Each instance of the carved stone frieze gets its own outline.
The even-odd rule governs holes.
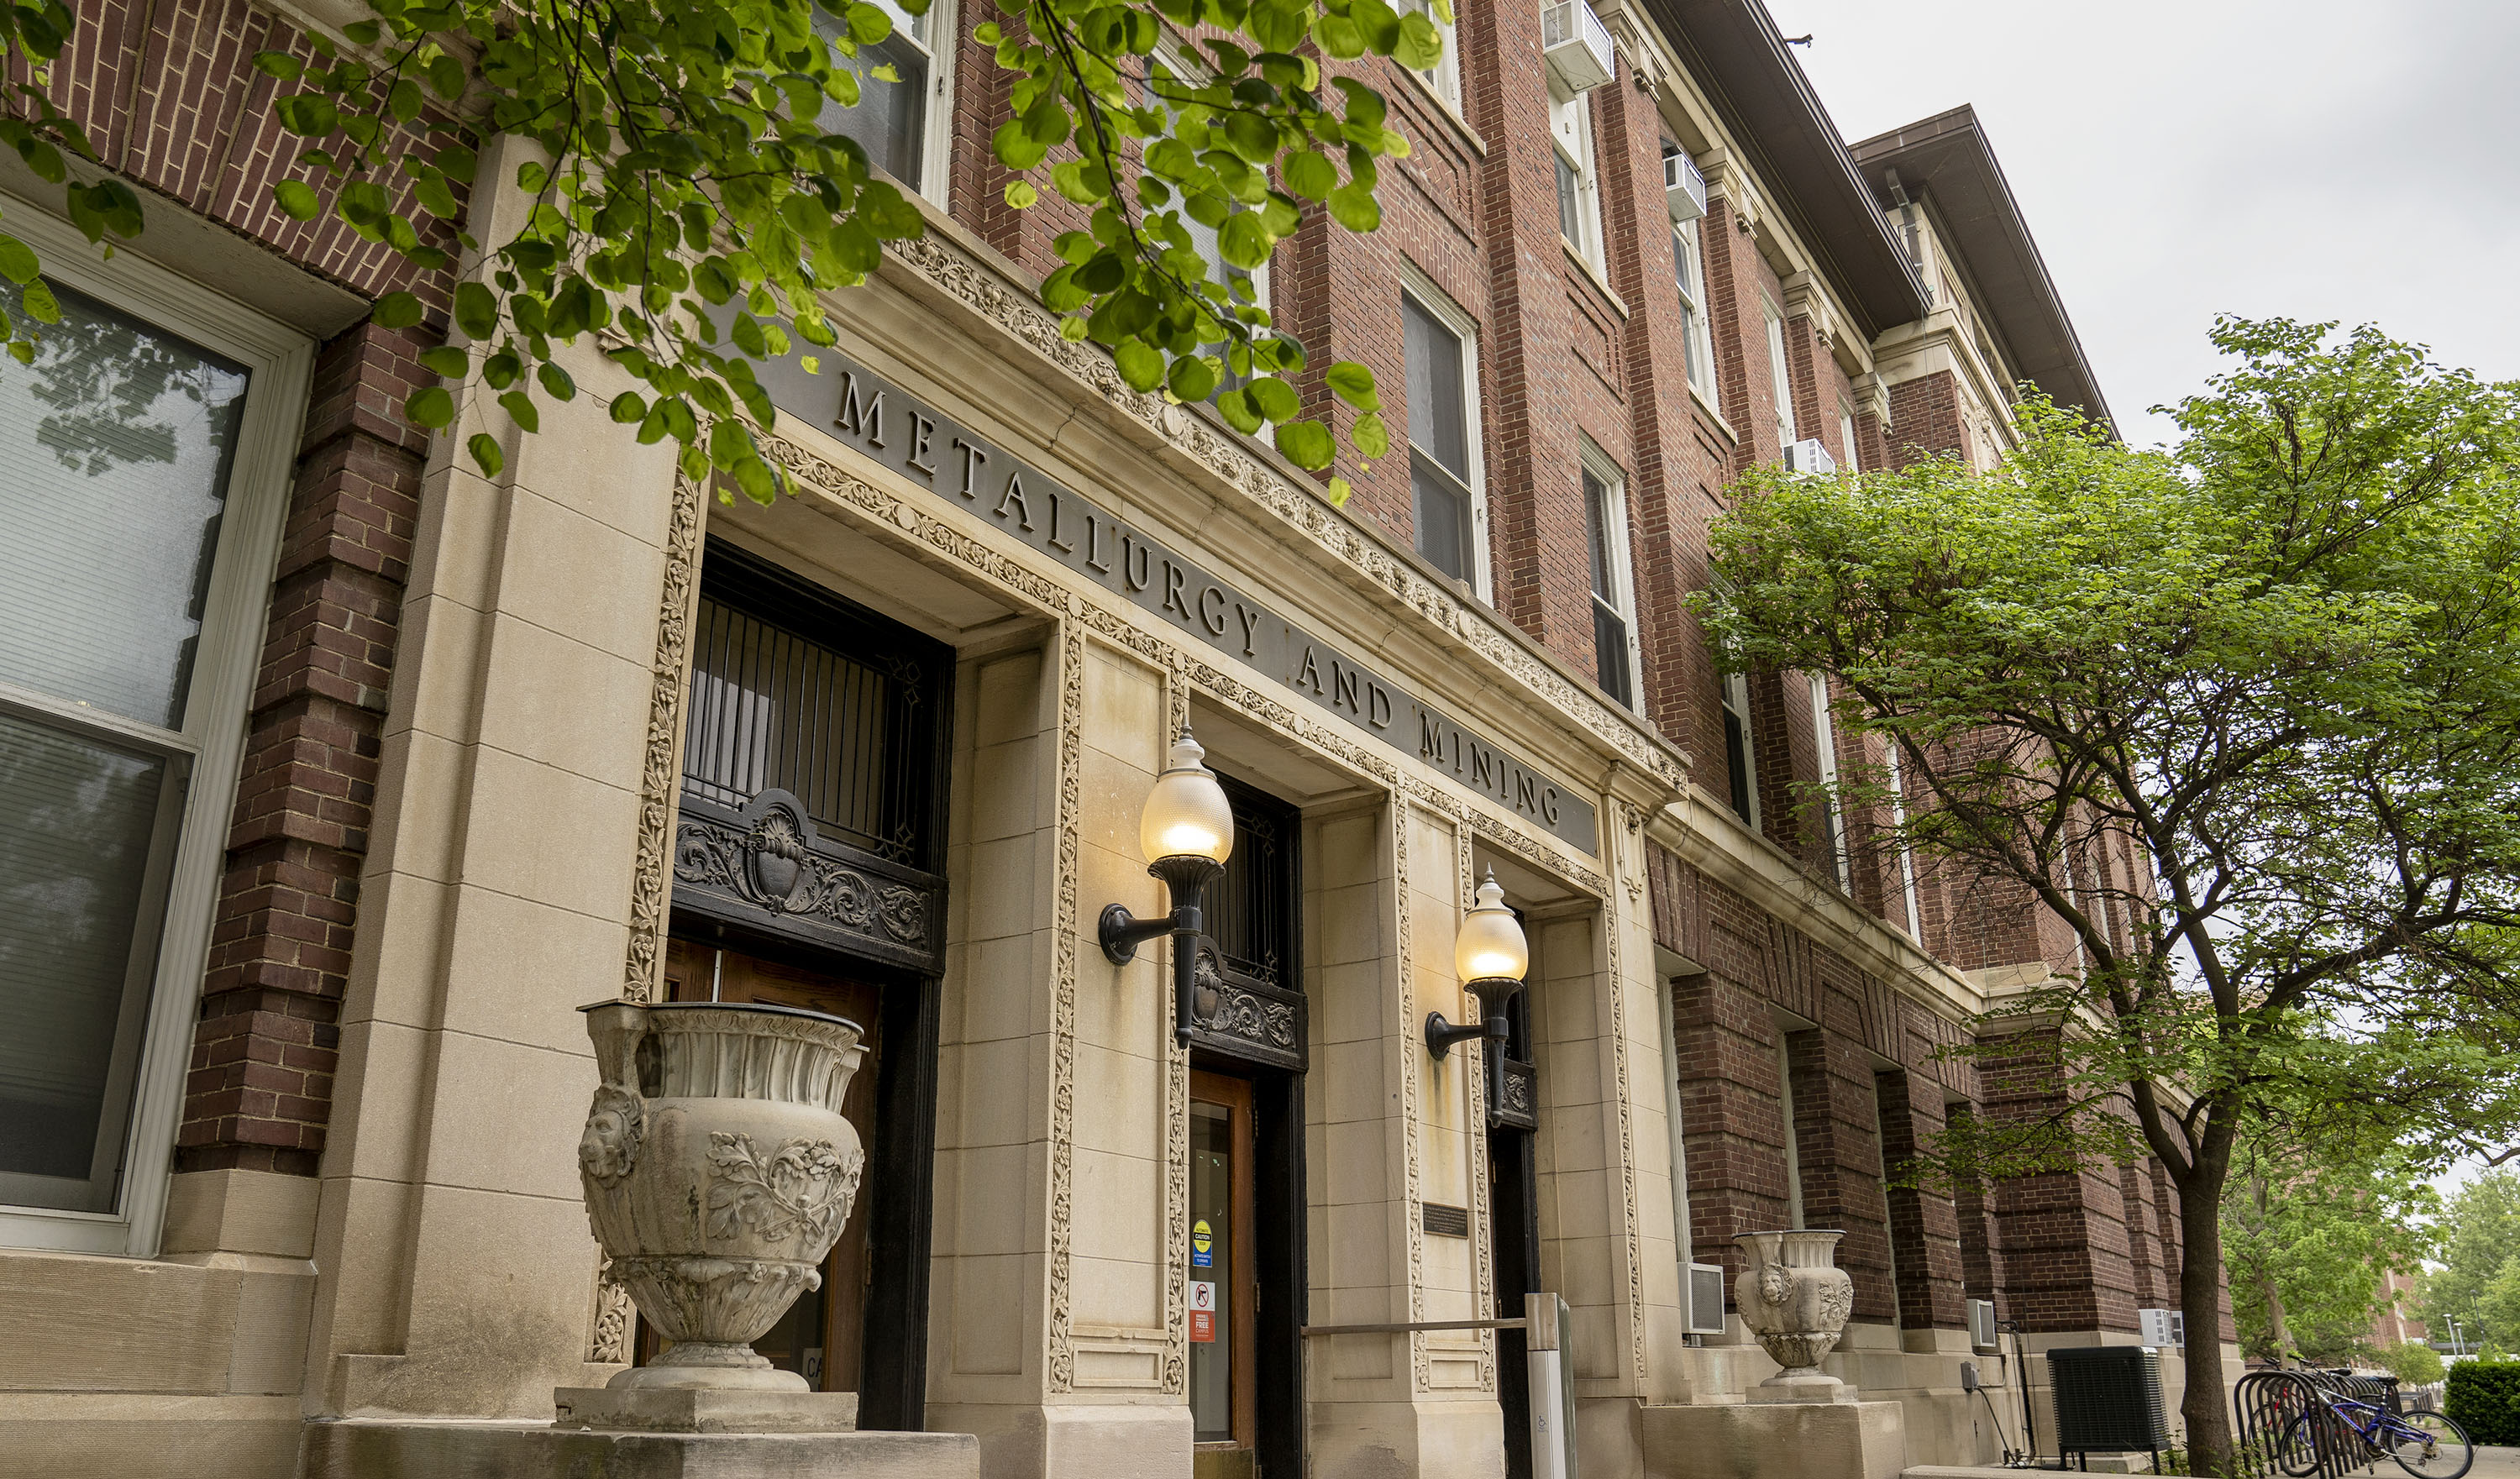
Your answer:
[[[1193,1046],[1259,1063],[1302,1071],[1306,1062],[1307,1035],[1304,997],[1298,992],[1254,980],[1225,966],[1212,943],[1202,941],[1194,966],[1194,987],[1192,1006]]]
[[[800,803],[787,791],[761,791],[741,812],[686,791],[674,839],[673,868],[677,904],[777,933],[920,968],[935,969],[942,945],[937,936],[943,883],[932,876],[822,836]]]
[[[701,521],[702,485],[679,473],[672,489],[655,647],[652,663],[650,711],[642,756],[640,828],[635,852],[629,936],[621,999],[640,1003],[651,1000],[658,983],[661,943],[671,897],[668,847],[680,773],[681,712],[688,680],[689,643]]]
[[[1536,1072],[1533,1064],[1506,1057],[1500,1065],[1498,1099],[1491,1107],[1491,1124],[1525,1130],[1538,1129]]]
[[[1063,623],[1058,645],[1059,674],[1057,828],[1057,925],[1054,929],[1053,1102],[1050,1128],[1049,1387],[1054,1394],[1074,1391],[1076,1370],[1072,1306],[1074,1129],[1077,992],[1076,908],[1078,888],[1084,640],[1074,626]]]

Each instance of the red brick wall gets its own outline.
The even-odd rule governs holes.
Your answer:
[[[346,978],[399,614],[417,518],[426,438],[398,419],[401,400],[429,378],[416,358],[428,338],[361,325],[330,342],[319,355],[255,692],[178,1142],[178,1170],[241,1167],[313,1175],[323,1143],[336,1063],[338,1010]]]

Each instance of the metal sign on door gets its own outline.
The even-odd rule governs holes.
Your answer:
[[[1195,1343],[1212,1343],[1215,1339],[1216,1285],[1212,1282],[1193,1281],[1190,1284],[1191,1302],[1190,1316],[1191,1325],[1190,1339]]]

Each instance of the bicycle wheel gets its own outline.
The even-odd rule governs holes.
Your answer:
[[[2457,1479],[2468,1472],[2473,1460],[2473,1447],[2459,1425],[2437,1412],[2415,1412],[2391,1419],[2377,1436],[2403,1469],[2423,1479]]]
[[[2318,1414],[2303,1412],[2295,1415],[2285,1424],[2275,1442],[2272,1457],[2277,1469],[2289,1479],[2305,1479],[2318,1472],[2320,1462],[2316,1442],[2315,1418]]]

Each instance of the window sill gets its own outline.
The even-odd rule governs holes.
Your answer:
[[[1631,317],[1631,311],[1620,296],[1611,289],[1602,270],[1579,247],[1561,234],[1560,245],[1565,254],[1603,296],[1611,307],[1624,322]]]
[[[1692,382],[1688,385],[1689,397],[1697,409],[1719,431],[1729,442],[1737,447],[1741,439],[1738,433],[1710,399]]]
[[[1418,73],[1394,62],[1392,66],[1450,125],[1462,143],[1482,159],[1489,155],[1489,147],[1484,140],[1468,123],[1455,103],[1446,99]]]

